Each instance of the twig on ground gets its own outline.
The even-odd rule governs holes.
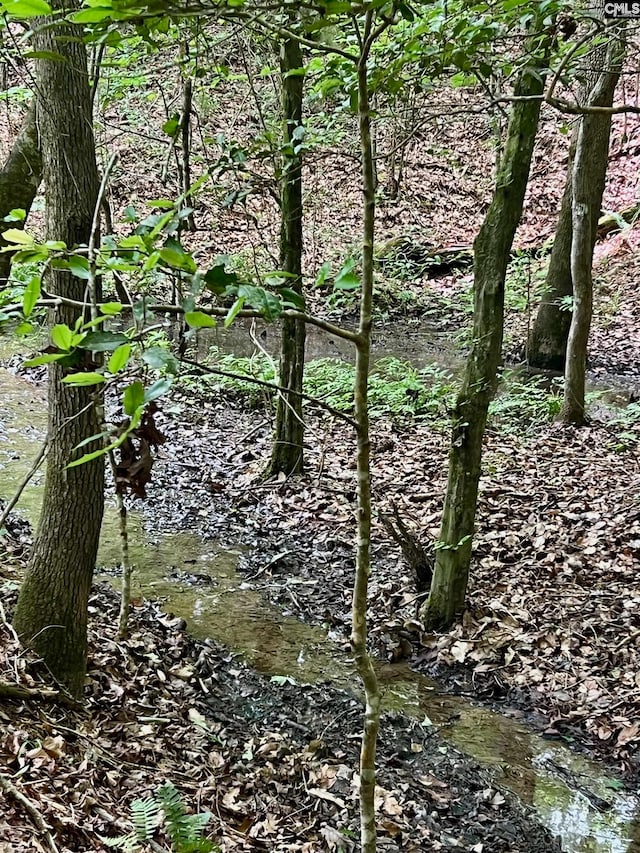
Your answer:
[[[37,828],[43,836],[50,850],[54,853],[58,853],[58,848],[52,836],[49,828],[45,822],[41,814],[31,801],[5,776],[0,773],[0,788],[14,798],[24,809],[28,814]]]

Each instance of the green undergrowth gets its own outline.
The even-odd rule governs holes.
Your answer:
[[[370,373],[369,386],[370,415],[374,418],[389,418],[403,420],[428,420],[435,429],[447,430],[459,385],[457,377],[435,365],[419,369],[398,358],[386,357],[375,362]],[[495,430],[509,432],[525,432],[550,422],[557,416],[562,402],[559,385],[540,378],[528,378],[515,371],[504,371],[498,394],[490,406],[489,427]],[[258,405],[272,394],[268,389],[245,382],[241,377],[249,377],[271,383],[276,382],[276,365],[267,355],[257,354],[249,358],[220,353],[215,347],[211,352],[208,363],[211,368],[236,374],[237,378],[211,375],[203,379],[206,385],[221,392],[237,395],[250,404]],[[353,409],[354,366],[342,359],[322,358],[308,362],[305,368],[304,392],[340,412],[351,413]]]

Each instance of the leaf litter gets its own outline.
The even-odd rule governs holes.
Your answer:
[[[363,708],[357,699],[326,684],[307,686],[271,680],[247,667],[237,656],[212,641],[197,642],[188,635],[184,624],[150,601],[134,606],[129,640],[115,641],[119,597],[108,585],[95,586],[90,601],[91,629],[85,703],[81,708],[63,708],[42,698],[3,698],[0,713],[0,780],[9,780],[8,787],[0,788],[0,851],[86,851],[107,849],[101,840],[130,831],[128,817],[132,800],[150,795],[168,779],[178,788],[189,810],[213,814],[207,832],[221,851],[348,851],[357,849],[357,761]],[[560,847],[511,793],[500,791],[491,774],[440,741],[433,729],[395,713],[384,716],[380,742],[380,771],[376,796],[379,814],[380,850],[559,852]],[[38,691],[49,684],[40,661],[21,650],[7,620],[1,622],[0,679]],[[15,584],[5,563],[3,600],[10,608],[15,600]]]

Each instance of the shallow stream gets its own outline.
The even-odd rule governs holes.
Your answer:
[[[438,685],[401,664],[380,664],[378,668],[386,710],[402,711],[436,727],[442,737],[483,764],[494,769],[497,781],[534,807],[543,823],[562,838],[566,853],[640,853],[640,803],[634,795],[621,791],[617,780],[609,778],[596,763],[575,754],[562,745],[542,739],[520,721],[472,704],[467,698],[441,694]],[[163,599],[166,609],[187,620],[191,633],[200,638],[211,637],[242,654],[255,668],[271,676],[287,676],[303,684],[327,680],[343,688],[358,691],[351,659],[327,637],[325,629],[307,625],[269,605],[235,570],[241,550],[208,543],[191,534],[154,537],[146,535],[142,517],[130,515],[131,558],[136,567],[134,594]],[[3,404],[0,414],[0,498],[9,499],[31,465],[44,435],[46,392],[0,368],[0,392]],[[101,577],[117,582],[111,568],[120,561],[115,510],[107,511],[99,562],[105,568]],[[37,519],[43,474],[39,472],[25,491],[19,506],[33,524]],[[603,801],[611,807],[601,811]]]

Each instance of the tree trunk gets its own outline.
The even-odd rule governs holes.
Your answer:
[[[545,283],[545,291],[529,337],[527,353],[527,362],[532,367],[560,371],[564,369],[567,339],[571,320],[571,311],[565,300],[573,295],[573,287],[571,274],[572,206],[572,170],[575,148],[575,136],[570,147],[566,181]]]
[[[357,542],[352,614],[351,644],[358,673],[363,683],[365,694],[365,720],[360,756],[360,813],[362,853],[376,853],[375,791],[376,779],[375,764],[381,705],[381,699],[377,677],[367,647],[367,605],[368,583],[371,570],[370,540],[372,512],[368,388],[372,324],[376,178],[374,152],[371,131],[371,111],[367,65],[371,49],[373,12],[368,10],[358,65],[358,112],[360,144],[362,163],[363,212],[362,227],[362,279],[360,301],[360,314],[356,355],[354,389],[354,406],[357,429]]]
[[[92,400],[93,390],[61,384],[65,368],[53,363],[49,369],[49,449],[41,517],[13,622],[23,641],[41,655],[54,676],[76,697],[82,694],[86,662],[87,605],[97,551],[104,499],[104,467],[102,458],[68,470],[66,464],[88,450],[73,451],[80,441],[100,431]],[[60,54],[64,60],[37,59],[37,121],[41,140],[46,194],[47,238],[64,241],[69,247],[89,241],[99,184],[96,162],[86,53],[80,29],[66,24],[53,26],[50,21],[40,28],[35,41],[36,51]],[[50,270],[47,288],[52,292],[76,300],[84,300],[85,282],[64,271]],[[73,325],[78,311],[67,306],[56,308],[51,322]],[[54,10],[63,8],[62,2],[54,2]]]
[[[25,115],[20,131],[13,144],[10,154],[0,172],[0,229],[5,230],[14,225],[1,221],[14,209],[22,209],[28,214],[40,184],[42,176],[42,160],[39,145],[36,123],[36,110],[34,97]],[[0,253],[0,288],[4,287],[9,276],[11,261],[11,253]],[[6,244],[0,233],[0,248]]]
[[[448,482],[439,541],[436,546],[436,560],[430,595],[423,609],[423,619],[430,628],[445,628],[464,607],[469,570],[481,465],[482,443],[489,404],[495,393],[503,339],[505,277],[515,230],[520,220],[538,122],[543,88],[543,72],[547,65],[546,53],[533,67],[526,67],[520,73],[514,94],[532,99],[514,103],[492,201],[474,244],[474,320],[472,350],[467,361],[463,383],[455,408],[449,464]]]
[[[529,337],[528,348],[528,363],[534,367],[562,371],[565,366],[568,339],[572,313],[569,307],[562,302],[574,294],[571,267],[573,200],[572,186],[573,182],[576,134],[570,152],[565,187],[546,279],[546,290]],[[591,258],[597,237],[597,227],[607,173],[611,123],[611,114],[592,114],[582,127],[584,150],[589,153],[584,192],[590,211],[591,246],[587,249]],[[599,106],[611,107],[620,72],[619,67],[607,73],[599,88]],[[598,83],[600,72],[595,77],[591,74],[591,83],[586,86],[585,97],[586,103],[592,103],[589,89]],[[602,64],[605,68],[606,60],[602,57]]]
[[[580,120],[572,173],[572,240],[570,257],[574,296],[570,327],[567,344],[564,384],[564,398],[559,420],[581,426],[585,423],[585,386],[587,350],[593,303],[592,261],[606,170],[611,120],[611,114],[585,114]],[[611,106],[624,54],[624,44],[619,37],[613,35],[603,64],[604,70],[598,76],[587,98],[587,104],[594,106]],[[599,161],[594,155],[594,145],[600,144]]]
[[[304,67],[299,42],[292,38],[284,40],[281,50],[282,93],[284,122],[283,171],[281,181],[281,214],[280,259],[281,269],[293,276],[286,284],[302,295],[303,204],[302,199],[302,158],[299,148],[301,141],[296,132],[302,125],[303,76],[295,71]],[[277,399],[274,441],[268,475],[301,473],[303,466],[304,429],[301,392],[303,383],[305,344],[305,322],[285,318],[283,322],[280,358],[280,385],[298,394],[280,393]]]

